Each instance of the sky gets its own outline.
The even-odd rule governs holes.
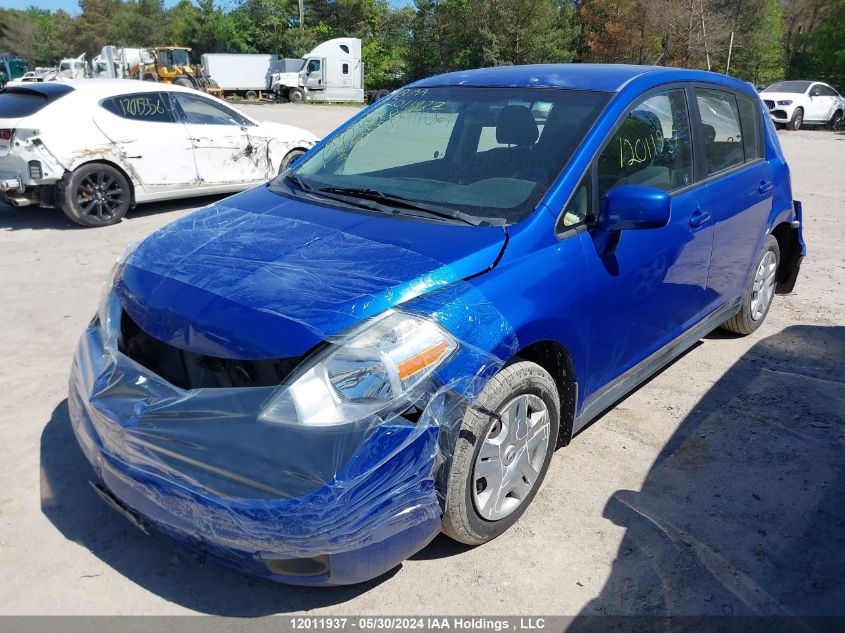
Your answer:
[[[0,5],[3,8],[20,9],[25,9],[31,6],[35,6],[39,8],[54,10],[62,9],[71,14],[75,14],[79,13],[78,0],[0,0]],[[392,7],[400,7],[411,3],[411,0],[389,0]],[[164,0],[165,7],[169,7],[177,4],[179,0]],[[234,0],[230,2],[234,5]]]

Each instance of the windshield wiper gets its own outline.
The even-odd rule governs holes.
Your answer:
[[[312,188],[305,184],[303,180],[293,172],[291,171],[284,176],[284,180],[288,183],[292,184],[299,189],[304,191],[308,191]]]
[[[331,186],[320,188],[318,192],[322,192],[341,195],[345,197],[359,198],[394,206],[398,206],[415,211],[419,211],[440,218],[460,221],[473,226],[497,226],[505,224],[505,220],[501,218],[480,218],[448,207],[421,202],[370,188],[338,187]]]

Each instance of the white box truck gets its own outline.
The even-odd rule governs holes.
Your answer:
[[[266,91],[270,88],[272,75],[279,61],[275,55],[265,54],[228,54],[208,53],[201,56],[201,63],[204,71],[224,92],[225,96],[236,95],[245,97],[252,100],[256,99],[262,91]]]
[[[357,38],[336,38],[320,44],[299,60],[284,59],[285,72],[276,72],[272,74],[271,88],[278,98],[282,98],[294,103],[306,101],[364,102],[364,72],[361,56],[361,40]]]

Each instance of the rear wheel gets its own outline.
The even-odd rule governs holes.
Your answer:
[[[253,91],[249,90],[251,91],[247,91],[245,95],[247,100],[253,101],[257,99],[258,95],[257,96],[257,92]]]
[[[843,113],[841,110],[837,110],[832,117],[829,123],[829,126],[832,131],[839,131],[842,125],[843,117]]]
[[[530,361],[515,359],[489,380],[480,395],[464,416],[452,458],[448,478],[442,530],[453,539],[468,544],[481,544],[499,536],[518,520],[533,499],[543,480],[556,445],[560,416],[559,398],[554,380],[542,367]]]
[[[131,200],[130,185],[121,172],[111,166],[100,163],[91,163],[80,167],[71,174],[62,193],[60,203],[63,211],[67,217],[76,223],[88,227],[98,227],[119,223],[128,210]]]
[[[786,129],[791,130],[798,130],[802,127],[804,114],[801,107],[796,108],[790,121],[786,125]]]
[[[778,241],[770,234],[766,239],[763,248],[756,261],[753,276],[750,281],[743,299],[740,311],[733,317],[721,325],[723,328],[734,333],[745,335],[751,334],[761,326],[769,311],[775,291],[780,255]]]

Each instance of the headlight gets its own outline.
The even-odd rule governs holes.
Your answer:
[[[430,319],[391,310],[355,330],[340,344],[331,347],[322,355],[314,358],[272,397],[259,416],[263,421],[326,426],[351,423],[382,412],[410,399],[432,375],[458,348],[457,342],[444,330]]]
[[[786,106],[790,105],[793,103],[792,100],[780,100],[782,101],[777,101],[777,105]]]

